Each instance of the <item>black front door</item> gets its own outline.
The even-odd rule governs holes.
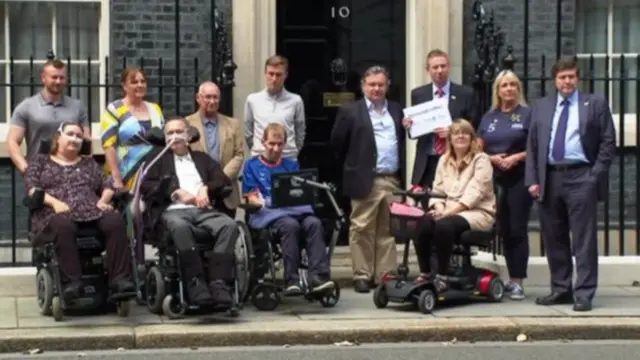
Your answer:
[[[289,0],[277,0],[277,52],[289,59],[289,72],[286,87],[289,91],[299,94],[304,101],[306,117],[306,135],[305,144],[299,158],[302,168],[318,168],[322,181],[331,182],[340,187],[342,164],[337,164],[328,142],[338,108],[342,104],[362,98],[360,78],[365,69],[374,65],[383,65],[390,71],[391,81],[388,97],[405,105],[405,0],[315,0],[311,1]],[[349,211],[349,201],[343,198],[340,203],[347,215]],[[347,238],[343,236],[340,242],[344,244]]]

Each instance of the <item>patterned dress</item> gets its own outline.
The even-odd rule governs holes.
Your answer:
[[[123,100],[118,100],[109,104],[100,121],[101,137],[102,145],[103,149],[115,147],[117,155],[119,171],[126,189],[133,190],[137,177],[137,173],[146,155],[154,148],[143,140],[144,133],[153,127],[162,127],[164,123],[162,111],[158,105],[153,103],[145,102],[150,118],[149,120],[141,119],[137,119],[130,110]],[[105,165],[105,170],[107,174],[112,173],[107,165]]]
[[[75,222],[93,221],[99,219],[105,213],[97,207],[103,189],[111,187],[98,163],[90,157],[83,157],[77,164],[69,165],[62,165],[52,160],[49,155],[37,154],[30,160],[25,176],[25,181],[27,192],[34,188],[42,189],[46,193],[67,204],[71,211],[63,214]],[[48,206],[34,212],[31,217],[31,233],[32,239],[37,238],[45,229],[51,218],[55,213],[53,209]]]

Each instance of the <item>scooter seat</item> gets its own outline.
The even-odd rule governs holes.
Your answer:
[[[490,245],[493,240],[495,234],[491,231],[484,231],[471,230],[464,232],[461,236],[461,243],[466,245],[482,247],[486,247],[490,246]]]

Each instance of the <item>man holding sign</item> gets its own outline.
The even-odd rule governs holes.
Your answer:
[[[426,69],[431,79],[432,83],[413,89],[411,95],[411,105],[413,106],[439,99],[447,106],[449,113],[449,119],[455,120],[462,118],[469,120],[477,128],[477,114],[475,104],[475,94],[471,88],[453,83],[449,80],[449,60],[447,52],[434,48],[426,57]],[[413,121],[410,111],[403,120],[403,125],[409,130],[408,134],[413,138],[412,134],[422,133],[423,135],[418,137],[417,149],[413,171],[412,184],[427,187],[431,187],[440,155],[445,151],[448,132],[448,126],[437,127],[431,132],[425,133],[425,122],[421,120],[420,129],[412,129]],[[434,124],[448,124],[447,120],[443,118],[437,108],[438,102],[426,105],[430,114],[438,115],[436,120],[428,122]],[[414,107],[406,110],[416,110]]]

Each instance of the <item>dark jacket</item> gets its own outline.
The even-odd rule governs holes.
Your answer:
[[[175,160],[174,155],[172,151],[167,151],[147,172],[140,186],[140,191],[143,199],[147,205],[146,213],[147,225],[153,228],[160,218],[161,214],[171,203],[170,195],[180,188],[178,179],[176,175]],[[225,188],[231,186],[231,181],[224,173],[219,163],[203,152],[197,151],[189,151],[204,185],[208,187],[209,193],[209,197],[214,203],[214,207],[222,203],[220,200],[221,194]],[[163,149],[154,149],[151,153],[147,155],[145,163],[150,163]],[[163,190],[162,188],[163,179],[169,185]]]
[[[330,144],[335,153],[339,163],[343,168],[342,190],[345,196],[354,199],[364,198],[371,192],[376,171],[377,151],[372,122],[364,99],[343,106],[339,109],[334,126],[331,133]],[[403,113],[401,105],[393,101],[388,100],[387,105],[388,112],[394,121],[398,145],[399,167],[398,175],[401,180],[401,184],[404,184],[405,163],[405,130],[402,124]]]

